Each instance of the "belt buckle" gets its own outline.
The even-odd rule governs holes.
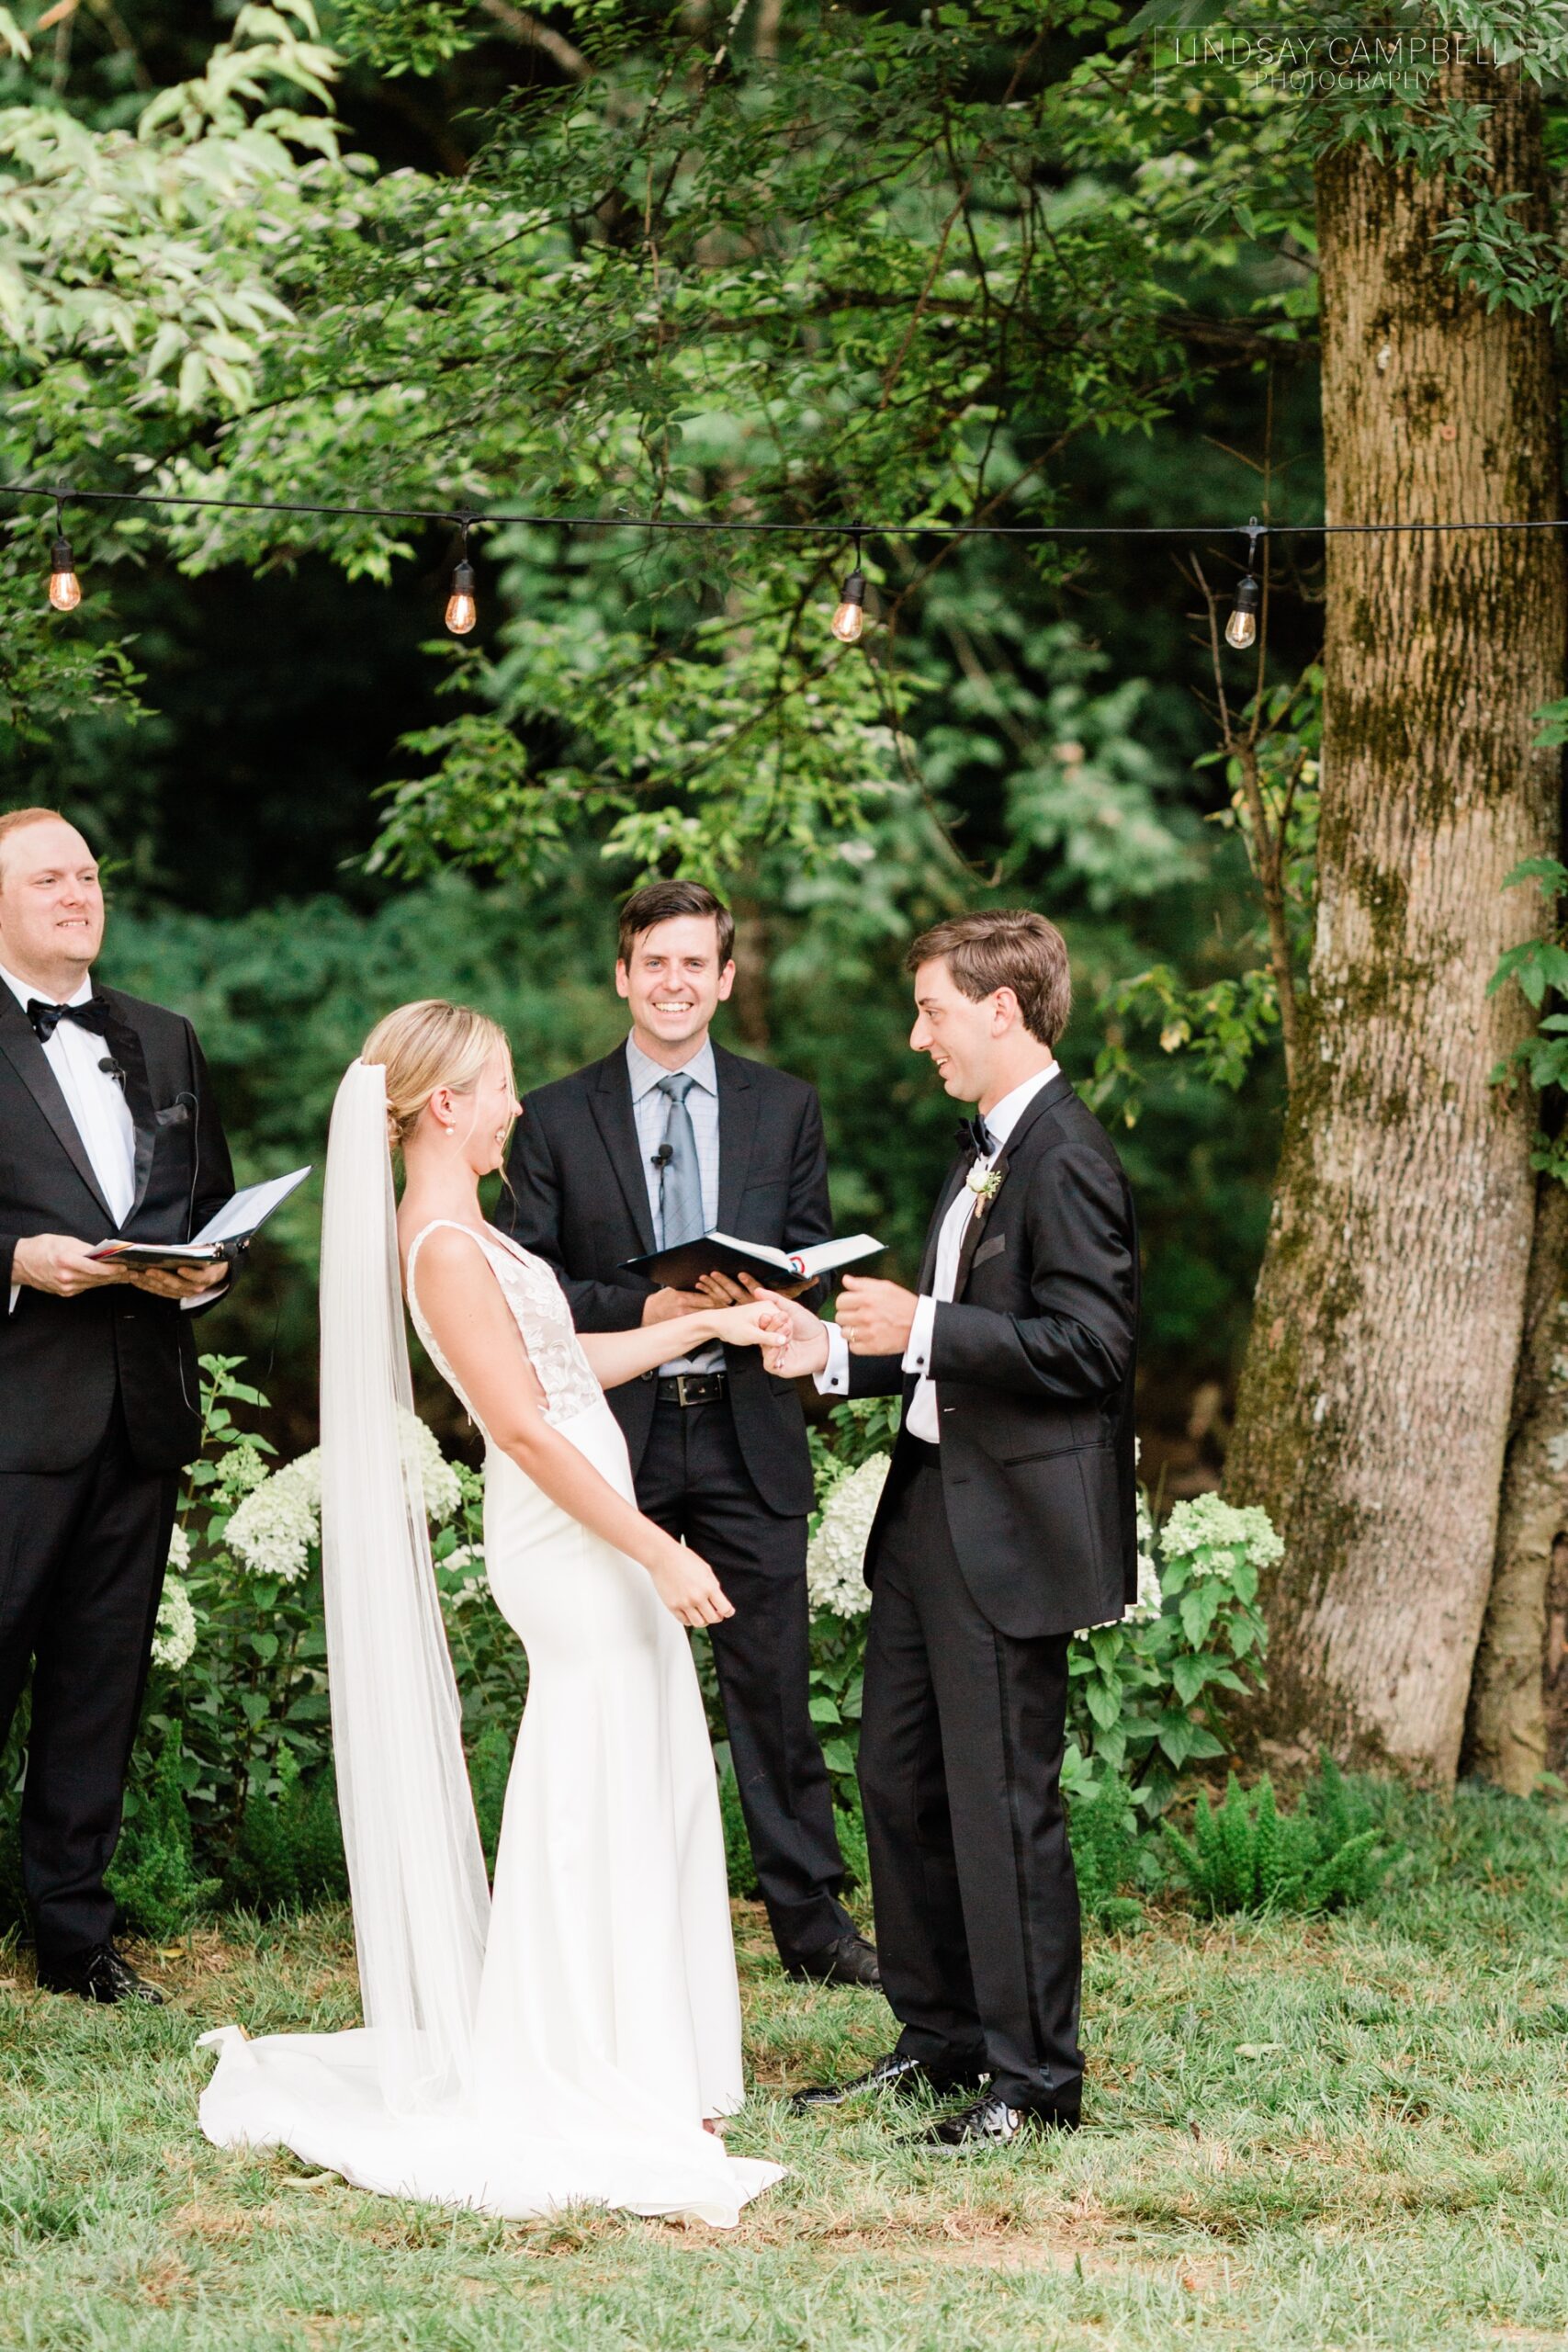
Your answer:
[[[685,1408],[689,1403],[696,1401],[687,1396],[687,1385],[689,1380],[695,1379],[697,1375],[680,1374],[676,1375],[678,1401],[682,1408]]]

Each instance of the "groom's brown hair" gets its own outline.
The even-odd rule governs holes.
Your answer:
[[[925,962],[942,960],[960,992],[976,1002],[1004,986],[1013,989],[1026,1030],[1053,1049],[1067,1026],[1071,1003],[1070,969],[1066,942],[1055,925],[1032,910],[1002,909],[975,912],[937,924],[917,938],[908,952],[905,968],[913,975]]]

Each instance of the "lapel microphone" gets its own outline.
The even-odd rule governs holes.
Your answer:
[[[650,1164],[661,1174],[673,1159],[673,1148],[670,1143],[664,1142],[660,1145],[650,1157]]]
[[[124,1091],[126,1083],[126,1073],[122,1066],[111,1056],[107,1056],[99,1060],[97,1067],[101,1072],[110,1077]]]

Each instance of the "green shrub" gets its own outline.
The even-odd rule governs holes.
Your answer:
[[[1131,1792],[1121,1779],[1107,1775],[1090,1795],[1068,1805],[1068,1827],[1080,1902],[1084,1915],[1109,1930],[1136,1926],[1144,1917],[1142,1904],[1126,1891],[1138,1881],[1143,1856],[1138,1816]]]
[[[1208,1914],[1314,1913],[1359,1902],[1373,1891],[1394,1856],[1381,1841],[1370,1807],[1353,1799],[1341,1773],[1326,1755],[1322,1758],[1317,1783],[1293,1812],[1280,1812],[1268,1775],[1247,1792],[1231,1772],[1223,1804],[1214,1808],[1205,1792],[1198,1798],[1191,1838],[1168,1821],[1163,1827],[1167,1846],[1195,1900]]]
[[[727,1762],[721,1770],[719,1780],[720,1808],[730,1894],[744,1899],[754,1899],[758,1893],[755,1867],[733,1766]]]
[[[488,1868],[493,1879],[505,1797],[513,1751],[513,1740],[500,1724],[492,1724],[480,1734],[468,1757],[469,1776],[479,1829]]]
[[[187,1803],[187,1783],[192,1775],[176,1733],[166,1736],[152,1772],[128,1799],[126,1822],[107,1882],[125,1928],[160,1941],[183,1932],[220,1893],[220,1881],[197,1871]]]
[[[249,1792],[222,1888],[224,1900],[265,1915],[307,1905],[314,1900],[341,1899],[347,1894],[347,1877],[333,1774],[330,1768],[302,1777],[289,1749],[280,1750],[276,1776]]]

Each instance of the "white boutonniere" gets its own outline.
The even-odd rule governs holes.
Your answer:
[[[997,1167],[982,1169],[976,1161],[965,1179],[966,1187],[974,1197],[976,1216],[981,1217],[998,1193],[1004,1180],[1004,1171]]]

